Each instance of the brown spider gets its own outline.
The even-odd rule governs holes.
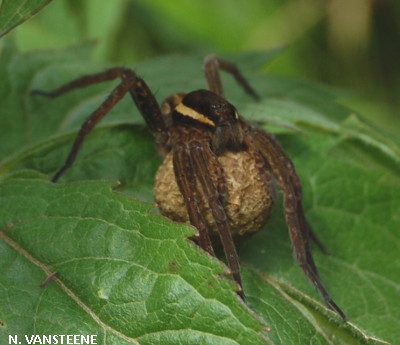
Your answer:
[[[248,94],[257,99],[257,95],[234,65],[211,55],[204,60],[204,71],[209,90],[197,90],[186,94],[176,93],[165,100],[161,108],[146,83],[131,70],[124,68],[111,68],[102,73],[84,76],[49,92],[34,90],[33,93],[53,98],[74,89],[118,78],[123,80],[101,105],[85,121],[76,137],[71,150],[64,164],[52,178],[53,183],[71,166],[86,136],[107,113],[118,102],[129,92],[153,135],[159,152],[165,160],[157,173],[154,194],[162,214],[176,220],[188,220],[198,231],[198,243],[208,254],[215,255],[212,243],[216,236],[222,245],[231,272],[238,285],[238,293],[244,300],[238,258],[233,240],[259,229],[267,220],[274,198],[275,183],[284,191],[284,212],[296,260],[305,274],[329,306],[345,320],[345,315],[333,301],[321,282],[309,246],[310,237],[323,250],[307,223],[303,211],[301,185],[292,163],[274,136],[246,122],[231,104],[225,100],[219,74],[219,69],[229,72]]]

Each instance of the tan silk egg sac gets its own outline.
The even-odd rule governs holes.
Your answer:
[[[227,193],[227,201],[225,206],[225,210],[232,235],[236,242],[240,242],[242,239],[251,235],[262,227],[267,221],[271,211],[275,197],[275,186],[271,177],[271,182],[267,184],[259,177],[257,164],[246,151],[235,152],[228,152],[218,157],[218,159],[223,169]],[[172,154],[169,153],[158,170],[155,178],[154,193],[155,200],[160,210],[161,214],[175,221],[189,223],[187,211],[177,184],[175,178],[172,161]],[[198,183],[197,188],[197,193],[200,194],[200,210],[208,227],[211,238],[214,239],[217,237],[217,228],[214,223],[210,210],[205,205],[205,198]]]

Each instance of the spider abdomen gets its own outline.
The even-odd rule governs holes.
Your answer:
[[[244,238],[248,237],[261,228],[268,220],[274,201],[274,184],[266,181],[260,177],[255,161],[247,151],[232,152],[228,151],[218,157],[224,173],[225,187],[227,194],[224,208],[232,236],[237,243]],[[159,168],[155,178],[154,197],[161,214],[175,221],[189,223],[188,214],[174,175],[171,153],[165,157],[163,164]],[[218,239],[218,230],[201,188],[198,182],[196,192],[199,202],[199,207],[212,239]]]

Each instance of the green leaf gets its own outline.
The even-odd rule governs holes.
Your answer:
[[[237,301],[234,284],[217,276],[224,273],[224,268],[217,260],[207,257],[185,238],[194,234],[192,229],[175,225],[158,216],[152,215],[152,206],[135,201],[113,192],[109,182],[81,182],[64,185],[56,185],[42,179],[20,178],[7,179],[1,185],[1,219],[7,226],[0,232],[2,261],[1,288],[3,297],[0,306],[6,334],[75,334],[97,334],[98,343],[107,343],[114,338],[115,343],[150,344],[159,343],[166,344],[189,343],[196,338],[210,344],[229,344],[246,342],[263,345],[264,339],[258,334],[264,327]],[[44,289],[39,286],[53,271],[58,273]]]
[[[38,12],[45,6],[51,2],[51,0],[3,0],[0,7],[0,37],[7,33],[15,27],[21,24],[27,20]]]
[[[243,93],[229,76],[223,76],[227,98],[238,107],[240,113],[274,132],[294,162],[303,184],[305,210],[312,227],[329,251],[326,256],[313,247],[314,256],[325,286],[350,320],[346,324],[326,307],[293,260],[279,196],[269,224],[240,247],[240,254],[247,308],[236,296],[222,263],[206,255],[186,239],[194,232],[187,227],[175,224],[159,216],[150,203],[153,177],[160,161],[144,122],[128,97],[119,103],[88,137],[74,165],[56,185],[46,181],[63,163],[79,126],[118,82],[109,83],[75,91],[53,100],[31,96],[30,89],[49,90],[82,74],[103,70],[106,66],[92,63],[87,57],[90,47],[74,47],[60,51],[19,54],[8,40],[2,50],[0,69],[1,148],[0,169],[1,286],[3,298],[0,303],[1,339],[8,339],[8,334],[95,334],[113,344],[137,343],[142,344],[265,344],[383,344],[396,341],[399,336],[400,313],[397,303],[400,297],[398,215],[400,192],[399,148],[386,136],[375,131],[357,115],[334,101],[343,93],[303,81],[264,75],[258,72],[261,63],[271,57],[271,52],[227,56],[230,60],[238,64],[263,98],[257,103]],[[159,101],[171,93],[204,87],[200,55],[178,56],[158,57],[132,67],[147,81]],[[58,275],[43,288],[38,286],[55,270]],[[104,180],[121,181],[118,186]],[[272,329],[266,333],[265,323]]]

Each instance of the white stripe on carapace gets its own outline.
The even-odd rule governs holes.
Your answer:
[[[191,118],[195,120],[208,125],[215,126],[215,123],[207,117],[206,116],[187,106],[182,103],[181,103],[176,106],[175,110],[180,114]]]

